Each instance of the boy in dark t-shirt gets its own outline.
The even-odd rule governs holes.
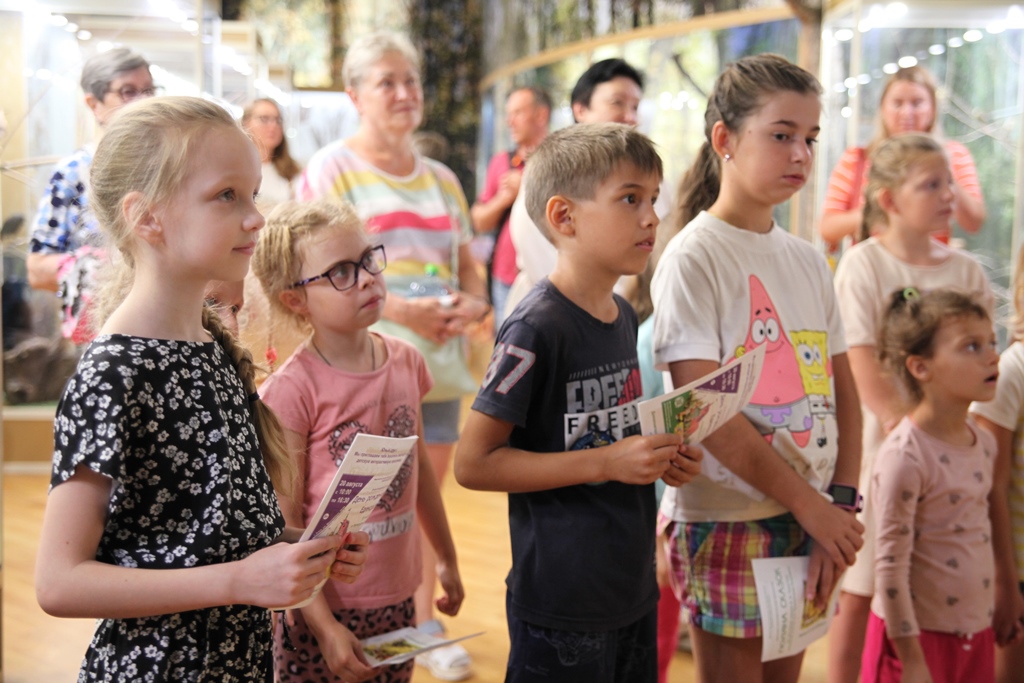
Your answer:
[[[525,202],[531,217],[558,249],[558,262],[550,277],[540,282],[502,325],[483,384],[464,429],[455,460],[455,478],[468,488],[508,491],[513,565],[507,580],[507,607],[511,646],[506,682],[543,681],[599,683],[656,681],[656,608],[658,593],[654,575],[655,479],[678,487],[700,473],[700,450],[684,446],[676,434],[640,436],[636,401],[642,392],[636,350],[637,318],[630,305],[611,291],[620,276],[642,271],[652,251],[658,219],[653,209],[662,175],[661,161],[649,139],[620,123],[568,127],[548,136],[531,157]]]

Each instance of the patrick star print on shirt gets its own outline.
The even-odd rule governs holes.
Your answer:
[[[814,431],[816,420],[824,420],[824,415],[836,413],[831,397],[831,364],[827,352],[827,333],[823,331],[803,330],[787,334],[777,309],[760,279],[752,274],[749,278],[750,317],[747,337],[743,345],[737,348],[736,355],[741,355],[761,345],[765,345],[765,358],[759,382],[746,412],[771,444],[778,430],[787,430],[797,446],[803,450],[810,443],[813,432],[818,431],[814,444],[822,448],[827,440],[823,427]]]

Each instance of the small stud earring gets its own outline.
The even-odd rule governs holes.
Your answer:
[[[731,155],[727,153],[724,156],[724,160],[727,162],[731,160]]]

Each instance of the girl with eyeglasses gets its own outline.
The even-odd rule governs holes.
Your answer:
[[[244,128],[250,133],[260,153],[263,179],[258,199],[261,209],[268,210],[278,203],[296,198],[292,182],[301,174],[302,169],[298,162],[291,156],[284,130],[282,111],[276,101],[268,98],[260,98],[248,105],[244,110],[241,122]]]
[[[93,334],[86,312],[94,290],[93,276],[102,261],[103,253],[98,225],[90,210],[88,192],[90,168],[97,145],[89,144],[58,163],[39,204],[31,235],[30,252],[26,262],[29,284],[34,288],[57,292],[62,300],[63,318],[62,329],[64,336],[79,344],[89,341]],[[127,48],[121,47],[97,54],[84,63],[80,74],[85,103],[95,117],[101,136],[113,114],[130,102],[153,96],[156,92],[149,64],[144,57]]]
[[[413,343],[424,355],[436,384],[422,406],[427,453],[439,482],[446,476],[458,437],[461,398],[479,389],[462,349],[471,336],[483,334],[480,324],[489,315],[484,283],[469,247],[473,235],[467,202],[458,178],[446,165],[420,156],[413,147],[413,135],[422,122],[424,109],[420,54],[405,35],[381,31],[363,35],[347,48],[343,68],[346,90],[359,114],[359,128],[351,137],[333,142],[314,154],[296,188],[299,201],[325,197],[350,201],[376,240],[387,246],[392,265],[385,277],[389,293],[378,327]],[[416,659],[437,678],[459,681],[472,675],[471,655],[458,643],[422,654]],[[443,632],[445,627],[432,610],[437,581],[432,571],[436,563],[429,546],[425,546],[423,583],[415,601],[421,630]],[[438,275],[456,289],[453,301],[434,296],[408,296],[412,282],[425,280],[427,266],[438,265]]]
[[[370,669],[357,640],[416,624],[414,594],[422,579],[419,523],[438,558],[437,571],[444,594],[435,604],[443,614],[456,615],[464,594],[438,482],[427,459],[420,404],[433,383],[422,356],[410,343],[367,329],[381,318],[387,293],[382,274],[386,265],[385,247],[372,245],[352,205],[324,198],[307,204],[283,203],[270,213],[251,265],[274,312],[311,331],[307,341],[261,386],[261,394],[281,419],[299,477],[290,491],[280,492],[286,523],[303,525],[309,522],[355,435],[360,432],[395,437],[420,436],[417,454],[410,457],[363,527],[370,535],[373,546],[357,588],[329,582],[311,604],[288,615],[275,633],[275,659],[279,683],[318,680],[401,682],[411,681],[413,662],[381,669]]]

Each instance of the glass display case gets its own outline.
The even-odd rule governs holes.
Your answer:
[[[285,100],[291,88],[288,70],[270,65],[260,52],[255,25],[247,21],[221,21],[219,4],[209,0],[171,0],[142,4],[125,0],[114,0],[101,6],[86,0],[69,0],[63,4],[10,9],[0,0],[0,32],[9,48],[2,57],[4,72],[0,79],[0,109],[7,121],[6,135],[0,135],[0,189],[4,221],[5,315],[10,287],[17,286],[28,312],[18,330],[9,324],[4,337],[4,352],[36,353],[39,339],[55,341],[60,337],[56,298],[51,292],[28,288],[25,263],[37,208],[58,162],[77,150],[95,145],[100,132],[79,84],[82,64],[88,59],[115,46],[127,46],[147,58],[157,92],[163,95],[195,95],[219,100],[240,118],[243,105],[259,95]],[[62,386],[65,364],[45,364],[47,382],[39,382],[28,370],[13,388],[15,373],[8,371],[5,386],[6,404],[52,402],[54,391],[40,387]],[[20,230],[8,230],[8,219],[21,218]],[[21,356],[11,356],[10,362],[25,366]]]
[[[1022,150],[1022,49],[1024,45],[1024,10],[1018,5],[994,2],[961,3],[908,0],[904,2],[878,3],[860,1],[837,4],[825,11],[822,38],[821,80],[824,88],[823,131],[816,176],[819,200],[823,197],[829,174],[847,146],[865,146],[875,135],[881,93],[888,76],[901,67],[920,65],[932,73],[940,88],[935,134],[964,144],[975,161],[988,215],[981,229],[973,235],[955,227],[952,238],[975,254],[988,270],[1001,304],[1000,319],[1005,321],[1009,312],[1008,288],[1014,257],[1021,244]]]
[[[765,52],[776,52],[796,62],[801,24],[783,3],[752,5],[739,11],[726,11],[567,45],[508,64],[489,75],[484,83],[477,165],[478,182],[481,187],[488,160],[494,153],[511,146],[504,115],[505,98],[516,86],[539,85],[547,89],[553,100],[552,130],[571,124],[570,94],[575,82],[592,62],[611,57],[621,57],[645,74],[644,97],[640,105],[639,128],[659,145],[666,173],[662,191],[674,196],[677,181],[690,165],[704,139],[704,113],[713,84],[724,65],[740,57]],[[792,214],[785,205],[777,213],[780,223],[788,227]]]

